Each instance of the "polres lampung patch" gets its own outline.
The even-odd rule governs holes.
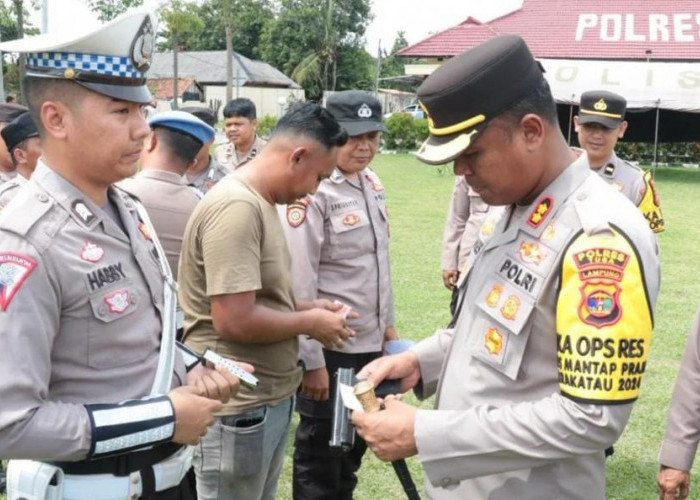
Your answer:
[[[598,234],[590,236],[583,233],[576,237],[563,255],[556,317],[559,383],[562,394],[572,399],[588,403],[607,404],[631,402],[638,397],[649,351],[653,321],[640,262],[633,244],[616,228],[610,233]]]

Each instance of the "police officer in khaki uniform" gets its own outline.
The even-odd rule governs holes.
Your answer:
[[[173,274],[177,280],[177,268],[185,229],[190,216],[202,195],[194,188],[187,185],[184,174],[189,167],[196,162],[197,156],[203,145],[213,140],[215,133],[214,129],[191,114],[183,111],[170,111],[153,116],[148,122],[153,132],[146,140],[141,157],[141,171],[133,178],[122,181],[119,185],[128,192],[136,196],[145,207],[153,223],[157,236],[162,243]]]
[[[700,376],[700,310],[698,310],[689,334],[679,369],[667,418],[666,434],[659,453],[660,470],[657,479],[661,500],[683,500],[689,496],[690,488],[690,471],[692,467],[700,438],[700,391],[696,382]]]
[[[417,93],[429,116],[430,137],[417,153],[422,161],[433,164],[455,161],[454,169],[491,205],[510,205],[460,284],[461,304],[453,328],[442,330],[404,353],[373,361],[358,374],[376,383],[386,378],[401,379],[403,390],[413,387],[420,397],[436,393],[435,410],[418,410],[393,398],[386,401],[386,411],[352,414],[358,431],[381,459],[393,460],[416,454],[424,467],[428,497],[439,499],[605,499],[605,451],[622,433],[638,393],[650,347],[653,308],[659,289],[659,265],[656,241],[640,212],[591,171],[585,157],[576,160],[559,129],[554,101],[540,68],[520,37],[508,35],[495,38],[448,61],[427,78]]]
[[[334,374],[339,367],[358,369],[381,355],[384,342],[398,338],[394,326],[394,310],[389,261],[389,227],[384,186],[369,166],[378,149],[381,132],[387,131],[381,120],[381,105],[370,93],[359,91],[342,91],[329,96],[326,107],[349,135],[348,142],[339,149],[337,167],[328,179],[321,182],[315,194],[304,197],[284,207],[286,222],[284,227],[292,259],[292,281],[296,297],[308,301],[320,299],[337,300],[352,308],[359,316],[348,324],[357,333],[342,348],[326,349],[317,341],[300,336],[300,357],[306,369],[297,402],[300,421],[296,434],[294,460],[293,496],[299,499],[351,499],[357,480],[354,473],[359,469],[366,445],[360,438],[356,439],[354,449],[341,455],[329,450],[334,389]]]
[[[587,154],[590,167],[610,184],[634,203],[642,212],[652,230],[657,234],[665,230],[665,224],[661,210],[658,193],[650,171],[645,171],[618,157],[614,151],[617,141],[623,137],[628,125],[624,119],[626,111],[626,99],[618,94],[606,91],[589,91],[581,94],[579,114],[573,118],[580,145]]]
[[[446,288],[453,290],[461,273],[466,272],[465,265],[478,236],[479,230],[488,217],[495,212],[502,213],[503,209],[499,207],[491,207],[483,201],[479,195],[469,187],[463,177],[457,176],[455,182],[443,234],[442,270],[443,276],[443,283]]]
[[[197,162],[188,168],[186,174],[186,178],[189,184],[197,188],[200,192],[205,193],[231,171],[224,167],[217,162],[209,152],[215,139],[213,136],[212,139],[204,144],[197,156]],[[181,109],[182,111],[190,113],[201,120],[212,128],[214,128],[216,123],[216,117],[214,113],[210,108],[190,106]]]
[[[10,155],[4,144],[0,144],[0,185],[14,178],[17,174]],[[29,110],[24,106],[13,103],[0,103],[0,130],[22,114]]]
[[[0,133],[10,155],[17,174],[14,179],[0,185],[0,211],[19,191],[20,187],[26,183],[35,170],[41,151],[39,135],[38,130],[29,112],[26,112],[15,119],[2,129]]]
[[[174,282],[145,210],[132,197],[110,184],[133,174],[148,130],[140,107],[151,99],[145,81],[155,35],[154,17],[139,11],[120,18],[94,32],[67,39],[47,35],[1,44],[2,51],[27,53],[25,93],[42,138],[43,157],[32,177],[0,216],[0,330],[4,338],[0,359],[0,456],[11,459],[8,471],[8,500],[23,498],[94,500],[99,491],[100,499],[191,499],[183,479],[193,452],[182,444],[197,444],[223,403],[238,389],[238,379],[219,369],[194,368],[186,377],[185,365],[174,344]]]
[[[244,98],[232,99],[224,108],[223,113],[225,121],[225,131],[229,142],[221,145],[215,150],[215,159],[232,172],[255,158],[267,143],[256,135],[257,125],[257,116],[255,104],[250,99]]]

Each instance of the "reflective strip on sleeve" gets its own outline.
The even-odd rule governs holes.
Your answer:
[[[170,440],[174,434],[175,415],[171,400],[166,396],[159,396],[124,402],[116,405],[104,404],[85,405],[89,415],[92,431],[92,444],[88,457],[94,459],[123,453]]]
[[[591,236],[581,233],[574,239],[563,256],[556,316],[559,384],[562,395],[578,401],[599,404],[620,404],[634,401],[638,396],[649,352],[653,320],[640,259],[634,246],[617,227],[612,232]]]

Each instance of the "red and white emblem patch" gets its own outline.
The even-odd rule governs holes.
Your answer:
[[[0,253],[0,310],[6,311],[11,301],[24,282],[37,266],[36,261],[29,257],[15,253],[8,252],[4,253]]]
[[[81,259],[88,262],[95,263],[99,261],[103,258],[104,254],[104,250],[99,246],[95,244],[85,241],[82,248],[81,253]]]
[[[118,314],[122,313],[128,308],[130,304],[129,295],[127,290],[119,290],[105,297],[104,300],[108,307],[110,312]]]

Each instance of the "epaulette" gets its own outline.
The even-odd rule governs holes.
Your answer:
[[[53,199],[41,190],[33,185],[28,183],[17,195],[0,213],[0,229],[14,233],[20,236],[26,236],[34,225],[44,217],[52,208],[55,204]]]
[[[640,167],[624,159],[622,159],[618,157],[618,161],[622,164],[640,172],[642,175],[645,171]]]
[[[596,202],[597,196],[593,196],[587,187],[583,187],[571,195],[575,197],[574,207],[582,228],[585,233],[590,236],[604,232],[612,232],[609,222],[609,210],[604,209],[602,205]]]
[[[141,203],[141,201],[137,196],[121,186],[114,184],[112,186],[115,192],[119,197],[125,205],[128,210],[135,210],[135,202]]]

